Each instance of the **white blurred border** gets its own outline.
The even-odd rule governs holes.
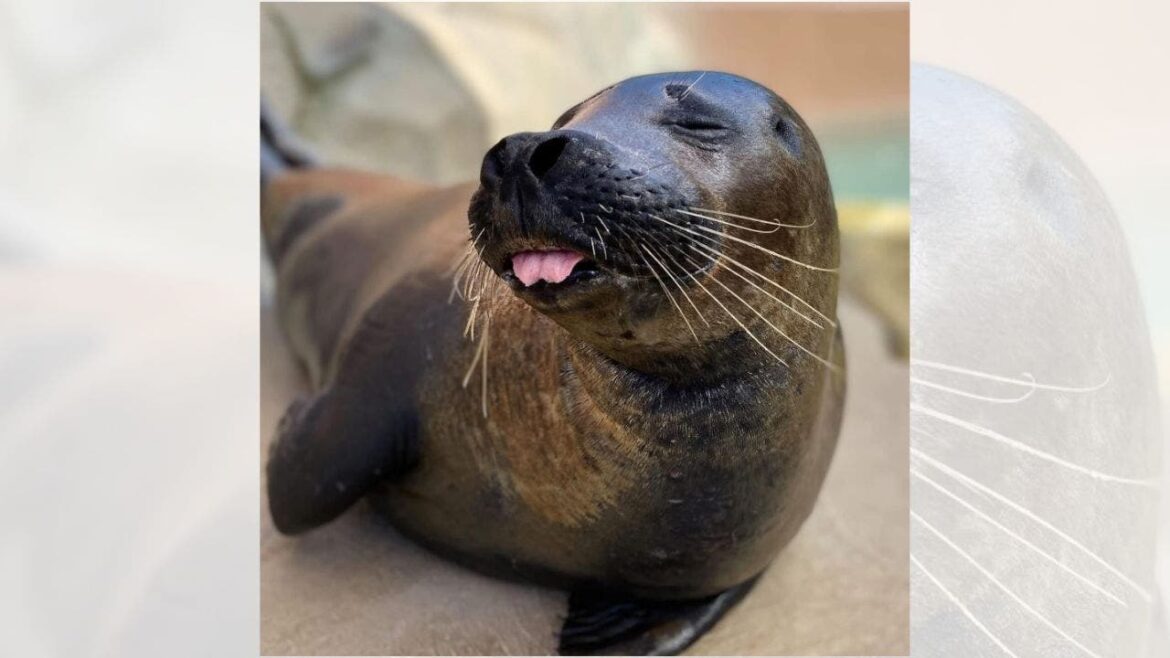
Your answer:
[[[0,5],[0,327],[0,654],[25,656],[98,655],[254,655],[257,643],[257,429],[259,244],[256,226],[257,5],[247,2],[173,2],[68,0],[55,3],[24,1]],[[1164,83],[1170,43],[1163,34],[1170,10],[1165,2],[1052,2],[916,0],[912,8],[913,58],[969,74],[1016,97],[1050,123],[1076,150],[1105,187],[1127,232],[1165,382],[1170,320],[1162,183],[1170,178],[1170,91]],[[38,399],[38,386],[55,388],[56,396]]]
[[[968,76],[1013,97],[1047,123],[1070,146],[1103,188],[1126,236],[1139,290],[1143,298],[1158,372],[1162,413],[1163,493],[1170,488],[1170,401],[1170,270],[1166,180],[1170,179],[1170,89],[1164,81],[1170,73],[1170,39],[1166,39],[1166,26],[1170,24],[1170,3],[1154,0],[1071,0],[1059,3],[1004,0],[957,2],[949,0],[914,0],[911,15],[911,61],[940,66]],[[1164,603],[1170,600],[1170,506],[1162,502],[1158,574],[1161,591],[1160,634],[1165,639],[1170,617]]]

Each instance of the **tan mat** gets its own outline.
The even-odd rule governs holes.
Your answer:
[[[905,655],[908,651],[908,372],[905,364],[889,355],[882,329],[872,315],[846,300],[840,310],[849,362],[849,389],[842,438],[824,490],[810,519],[745,600],[689,651],[696,654],[845,655]],[[398,535],[362,504],[335,522],[301,537],[287,538],[275,532],[263,500],[261,540],[261,649],[265,655],[474,654],[547,654],[555,651],[556,634],[567,603],[565,593],[491,579],[446,562]],[[268,310],[262,315],[262,444],[265,449],[283,409],[304,386]]]

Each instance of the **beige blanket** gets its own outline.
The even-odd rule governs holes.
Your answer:
[[[840,310],[850,365],[843,435],[814,514],[745,600],[689,651],[696,654],[847,655],[902,655],[908,653],[908,465],[907,442],[908,375],[906,365],[890,355],[878,320],[847,299]],[[262,503],[261,546],[261,650],[266,655],[311,654],[552,654],[567,600],[564,592],[499,581],[450,564],[403,538],[362,504],[332,524],[295,539],[277,534]],[[266,449],[283,409],[303,385],[269,311],[262,320],[262,449]]]

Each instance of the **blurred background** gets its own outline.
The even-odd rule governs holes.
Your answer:
[[[695,654],[896,655],[908,651],[906,339],[908,322],[909,14],[906,4],[266,4],[261,9],[261,91],[272,109],[323,162],[442,184],[476,179],[484,152],[507,133],[547,129],[564,110],[612,83],[643,73],[720,69],[753,79],[783,96],[809,122],[825,153],[842,228],[842,321],[850,365],[845,423],[837,456],[814,515],[742,605],[690,650]],[[261,521],[261,649],[267,654],[454,653],[547,653],[564,610],[564,593],[495,581],[458,569],[413,546],[361,509],[309,538],[291,540],[275,533],[265,514]],[[262,318],[262,440],[267,440],[283,408],[303,386],[264,302]]]

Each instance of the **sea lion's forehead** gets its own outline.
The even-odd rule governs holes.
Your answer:
[[[731,74],[707,71],[692,71],[646,75],[628,79],[598,92],[573,108],[565,114],[573,114],[569,120],[579,124],[589,120],[605,122],[607,115],[639,116],[648,119],[673,107],[684,106],[699,109],[704,107],[719,111],[726,116],[746,117],[769,113],[780,105],[778,97],[768,89],[750,80]]]
[[[654,100],[664,102],[696,94],[715,102],[742,103],[754,103],[768,106],[775,95],[768,89],[750,80],[731,74],[712,71],[689,71],[646,75],[628,79],[613,86],[605,95],[611,95],[616,99],[636,101]]]

